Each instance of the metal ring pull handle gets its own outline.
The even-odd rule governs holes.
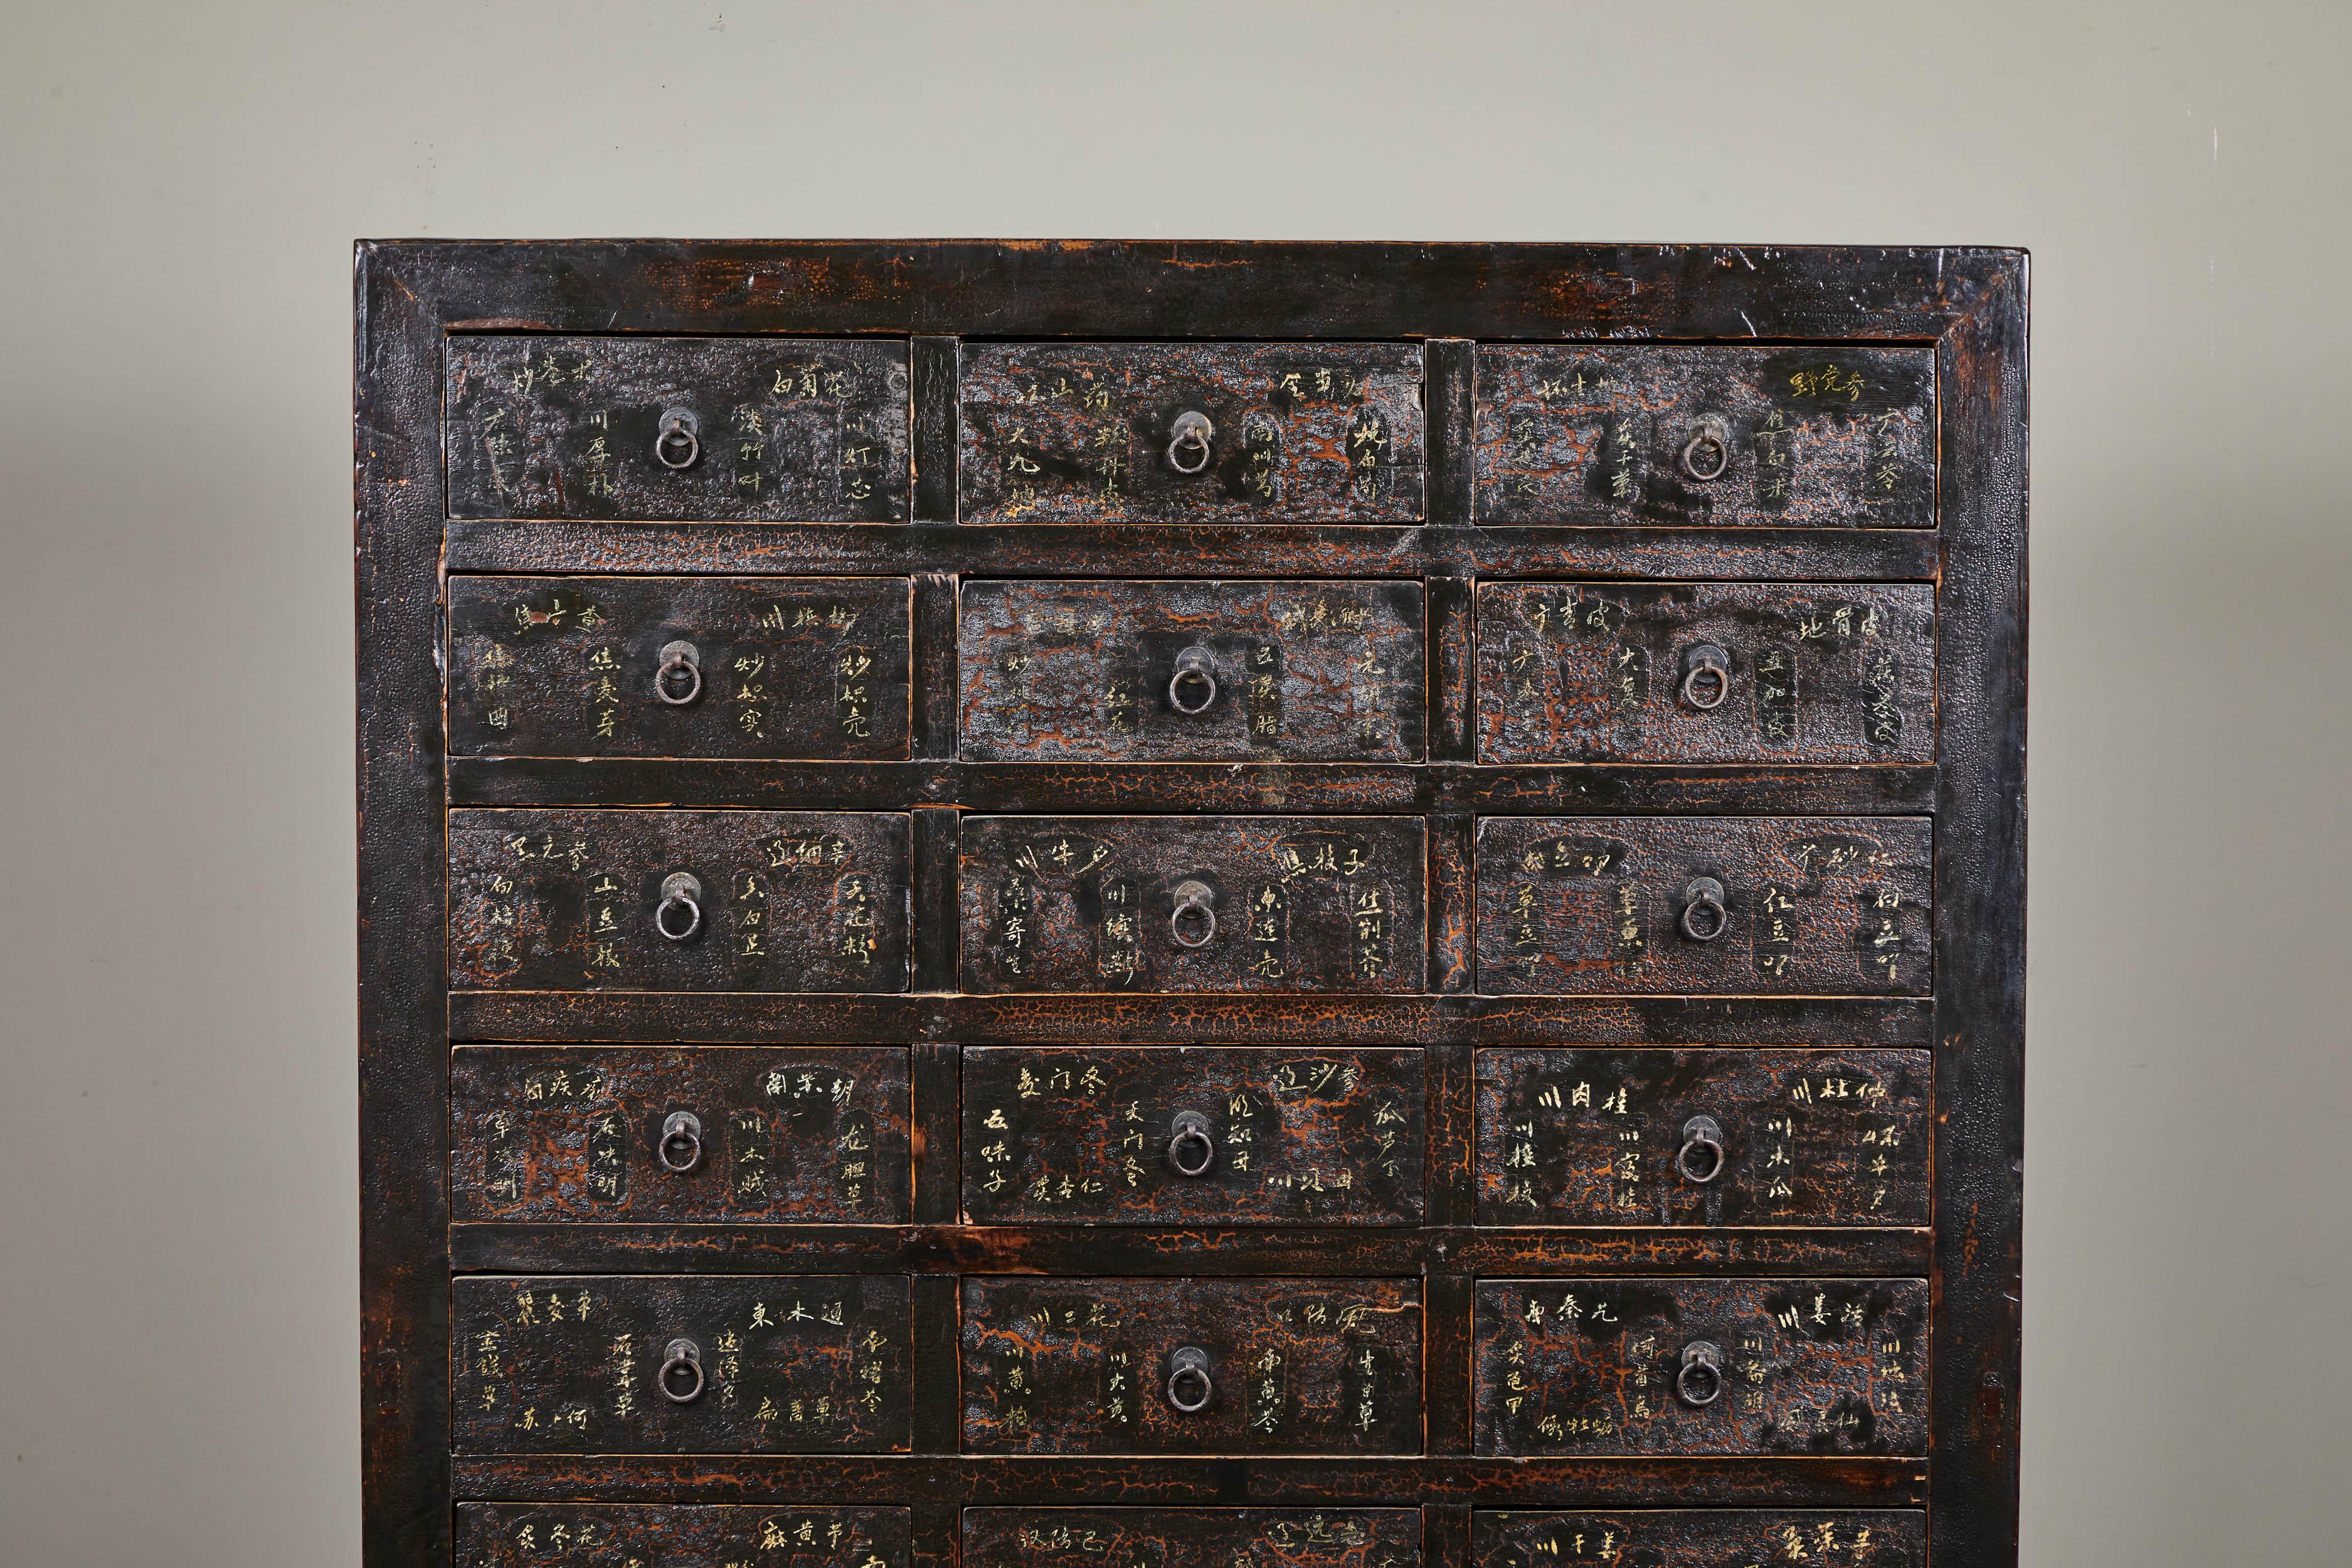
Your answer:
[[[1214,1391],[1207,1352],[1197,1348],[1187,1347],[1175,1350],[1171,1358],[1171,1371],[1166,1390],[1167,1402],[1181,1414],[1194,1414],[1207,1407],[1213,1396]]]
[[[1688,939],[1701,942],[1712,942],[1722,936],[1728,924],[1724,886],[1713,878],[1700,877],[1690,882],[1684,890],[1684,904],[1679,921],[1681,931]]]
[[[1675,1159],[1675,1168],[1686,1181],[1703,1185],[1713,1182],[1725,1169],[1726,1153],[1721,1125],[1709,1116],[1696,1115],[1686,1121],[1682,1129],[1683,1141]]]
[[[1171,934],[1181,947],[1194,949],[1205,947],[1216,935],[1217,921],[1213,904],[1213,895],[1209,887],[1199,880],[1188,879],[1176,884],[1172,890],[1174,905],[1170,917]],[[1195,937],[1187,935],[1187,917],[1197,917],[1199,934]]]
[[[697,1169],[703,1156],[702,1128],[698,1119],[689,1111],[675,1110],[666,1116],[657,1147],[657,1156],[664,1168],[674,1173],[684,1174]]]
[[[672,1402],[680,1405],[690,1404],[700,1396],[705,1387],[705,1375],[702,1368],[698,1345],[690,1339],[679,1338],[669,1342],[656,1380],[661,1393]],[[690,1374],[690,1382],[680,1387],[680,1373]]]
[[[698,649],[690,641],[674,640],[663,646],[659,652],[654,684],[655,696],[663,703],[674,706],[690,705],[702,694],[704,684],[698,663]],[[681,690],[674,678],[680,675],[686,679]]]
[[[1189,716],[1198,715],[1215,702],[1219,688],[1214,675],[1213,658],[1207,649],[1196,646],[1183,650],[1176,656],[1167,690],[1169,700],[1178,712]]]
[[[1730,450],[1729,430],[1724,421],[1710,415],[1695,424],[1688,440],[1680,456],[1680,466],[1689,478],[1701,481],[1712,480],[1722,476],[1727,468]]]
[[[1168,463],[1180,473],[1187,475],[1198,474],[1209,467],[1213,454],[1213,426],[1207,416],[1195,411],[1187,411],[1179,415],[1171,426],[1171,437],[1166,451]]]
[[[702,924],[702,884],[690,873],[681,871],[669,874],[660,886],[660,900],[654,914],[656,929],[663,937],[673,942],[685,942],[698,933]],[[674,911],[682,911],[682,926]]]
[[[701,450],[698,436],[698,419],[692,412],[682,408],[670,408],[661,415],[654,445],[655,457],[667,468],[678,470],[691,467],[699,458]]]
[[[1710,1342],[1697,1341],[1685,1346],[1675,1383],[1675,1394],[1685,1403],[1694,1407],[1704,1407],[1716,1402],[1724,1391],[1725,1383],[1719,1347]]]
[[[1679,690],[1684,701],[1696,710],[1708,712],[1721,706],[1728,696],[1731,683],[1730,658],[1725,650],[1713,644],[1702,644],[1690,648],[1684,658],[1685,669]]]
[[[1187,1178],[1197,1178],[1208,1173],[1214,1162],[1215,1149],[1206,1117],[1196,1111],[1181,1111],[1173,1118],[1171,1138],[1166,1155],[1167,1163],[1175,1173]]]

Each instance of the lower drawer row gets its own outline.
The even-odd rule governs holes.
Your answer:
[[[961,1281],[959,1373],[917,1369],[908,1276],[462,1277],[453,1286],[452,1443],[460,1454],[910,1452],[915,1404],[961,1396],[961,1451],[979,1455],[1412,1455],[1424,1451],[1423,1287],[1418,1279],[966,1279]],[[1576,1279],[1476,1280],[1469,1345],[1474,1452],[1480,1455],[1924,1455],[1927,1284],[1923,1279]]]
[[[753,1562],[804,1568],[912,1568],[911,1510],[902,1508],[782,1508],[734,1505],[521,1505],[465,1502],[457,1509],[457,1568],[524,1568],[553,1560],[584,1568],[734,1568]],[[987,1507],[962,1510],[961,1548],[965,1568],[1420,1568],[1425,1557],[1423,1519],[1418,1508],[1206,1509]],[[1475,1568],[1534,1568],[1537,1564],[1589,1563],[1606,1568],[1672,1563],[1677,1568],[1748,1568],[1763,1563],[1851,1563],[1876,1568],[1917,1568],[1926,1562],[1925,1514],[1913,1510],[1639,1510],[1474,1512],[1470,1545]]]

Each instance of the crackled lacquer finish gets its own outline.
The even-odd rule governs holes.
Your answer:
[[[912,1568],[910,1513],[906,1508],[664,1504],[635,1505],[461,1503],[457,1509],[455,1568]]]
[[[1634,1508],[1610,1510],[1475,1512],[1471,1533],[1471,1568],[1552,1568],[1556,1564],[1591,1564],[1594,1568],[1762,1568],[1803,1563],[1821,1568],[1925,1568],[1927,1552],[1925,1512],[1895,1510],[1794,1510],[1784,1509],[1697,1510]]]
[[[1477,595],[1476,753],[1482,763],[1927,763],[1933,761],[1934,595],[1929,584],[1581,584],[1481,583]]]
[[[905,758],[908,749],[909,585],[905,578],[454,577],[449,582],[448,719],[451,752],[457,755],[683,757],[868,760]]]
[[[961,826],[961,976],[965,992],[1419,992],[1425,973],[1424,828],[1420,818],[1328,816],[1100,817],[967,816]]]
[[[620,809],[463,810],[449,813],[449,960],[453,989],[897,992],[907,986],[909,817],[904,814]],[[665,885],[681,872],[699,885],[683,894],[699,910],[699,922]]]
[[[1234,1047],[969,1047],[962,1053],[963,1210],[971,1224],[1408,1225],[1422,1216],[1424,1128],[1423,1052],[1409,1048],[1309,1051],[1274,1046]],[[1184,1146],[1171,1150],[1179,1118],[1189,1118]]]
[[[962,1546],[964,1568],[1418,1568],[1423,1560],[1423,1519],[1418,1508],[1056,1508],[982,1507],[963,1512]]]
[[[1408,762],[1421,759],[1424,732],[1423,589],[1418,582],[1343,582],[1328,580],[1087,582],[967,580],[961,592],[961,752],[967,760],[1042,762],[1271,760]]]
[[[963,522],[1412,522],[1423,515],[1425,458],[1422,401],[1423,351],[1417,344],[1325,342],[966,342],[961,350],[959,476]],[[1186,413],[1208,419],[1207,453],[1189,444],[1169,453]]]
[[[1420,1281],[1410,1279],[978,1279],[962,1282],[963,1440],[966,1452],[993,1454],[1408,1454],[1422,1447],[1422,1304]],[[1185,1352],[1199,1352],[1202,1380],[1177,1382]]]
[[[908,1447],[911,1361],[908,1280],[901,1276],[803,1276],[770,1277],[463,1277],[452,1282],[452,1446],[461,1453],[678,1453],[891,1452]],[[671,1397],[694,1386],[672,1349],[681,1340],[692,1343],[703,1386],[686,1403]]]
[[[453,1052],[449,1072],[452,1215],[457,1221],[668,1221],[681,1223],[905,1223],[909,1215],[908,1068],[906,1050],[889,1047],[762,1048],[467,1047]],[[691,1116],[693,1136],[663,1148],[673,1116]]]
[[[1923,1050],[1641,1049],[1603,1050],[1491,1048],[1476,1054],[1476,1173],[1479,1223],[1498,1226],[1924,1226],[1929,1218],[1929,1052]]]
[[[1483,344],[1476,353],[1475,509],[1483,524],[1582,523],[1883,527],[1933,527],[1937,407],[1932,349],[1810,346],[1770,350],[1729,345]]]
[[[904,340],[500,336],[455,336],[447,342],[444,394],[449,513],[451,517],[875,523],[906,519],[909,480],[908,349]],[[674,433],[688,418],[694,445]]]
[[[1486,1455],[1921,1455],[1927,1451],[1927,1365],[1925,1339],[1928,1286],[1923,1279],[1480,1279],[1474,1303],[1475,1447]],[[1717,1376],[1685,1375],[1694,1359],[1712,1359]]]
[[[1486,994],[1919,994],[1927,992],[1930,975],[1931,831],[1927,818],[1488,818],[1478,820],[1475,841],[1478,989]],[[1719,916],[1705,902],[1703,880],[1717,883]]]

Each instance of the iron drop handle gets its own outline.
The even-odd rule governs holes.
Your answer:
[[[1169,465],[1181,474],[1196,475],[1209,467],[1213,454],[1213,425],[1206,416],[1195,411],[1187,411],[1180,414],[1172,423],[1166,455]]]
[[[677,1405],[690,1404],[701,1395],[706,1385],[699,1348],[693,1340],[681,1337],[668,1342],[656,1379],[658,1388],[666,1398]]]
[[[685,1174],[698,1168],[703,1155],[702,1128],[698,1119],[689,1111],[675,1110],[665,1119],[656,1151],[661,1164],[673,1173]]]
[[[1167,1402],[1180,1413],[1191,1415],[1206,1408],[1213,1397],[1214,1388],[1206,1352],[1192,1346],[1175,1350],[1171,1358],[1171,1371],[1166,1388]]]
[[[689,706],[703,693],[704,682],[698,661],[698,649],[691,641],[675,640],[665,645],[659,651],[654,683],[655,695],[663,703],[673,706]]]
[[[1680,929],[1688,939],[1700,942],[1712,942],[1723,934],[1728,923],[1725,888],[1714,878],[1701,877],[1693,879],[1684,890],[1684,904],[1679,919]]]
[[[1730,438],[1727,424],[1718,416],[1708,414],[1695,423],[1679,459],[1682,469],[1691,479],[1704,482],[1721,477],[1728,468]]]
[[[1680,692],[1684,702],[1703,712],[1720,708],[1729,694],[1731,677],[1728,656],[1722,647],[1710,644],[1700,644],[1688,650],[1685,657]]]
[[[1177,884],[1172,890],[1174,905],[1170,917],[1171,935],[1179,945],[1188,949],[1204,948],[1216,935],[1217,921],[1213,905],[1213,894],[1207,885],[1196,879],[1187,879]],[[1197,930],[1197,935],[1187,933]]]
[[[1720,1348],[1711,1342],[1696,1341],[1685,1346],[1682,1352],[1681,1363],[1675,1381],[1675,1393],[1684,1403],[1696,1408],[1702,1408],[1716,1402],[1724,1392],[1725,1379],[1721,1366]]]
[[[669,408],[661,415],[654,445],[654,455],[665,467],[674,470],[681,470],[690,467],[699,458],[701,448],[698,435],[698,419],[691,411],[681,408]]]
[[[677,871],[666,878],[660,887],[660,899],[655,912],[655,922],[659,934],[672,942],[686,942],[701,929],[703,917],[701,902],[704,887],[690,872]]]
[[[1190,717],[1201,713],[1215,702],[1219,689],[1211,655],[1206,648],[1192,646],[1177,654],[1166,692],[1171,706],[1179,712]]]
[[[1180,1111],[1173,1119],[1166,1160],[1171,1171],[1182,1177],[1197,1178],[1205,1174],[1214,1163],[1215,1148],[1207,1119],[1198,1111]]]
[[[1702,1185],[1711,1183],[1722,1173],[1726,1161],[1722,1127],[1711,1116],[1696,1115],[1685,1121],[1682,1130],[1683,1141],[1675,1159],[1675,1168],[1686,1181]]]

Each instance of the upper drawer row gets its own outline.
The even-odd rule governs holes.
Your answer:
[[[906,340],[469,336],[451,339],[445,365],[448,511],[458,518],[572,518],[823,523],[908,521],[916,468],[909,347]],[[1273,522],[1411,525],[1428,515],[1423,347],[1405,342],[967,342],[958,348],[955,447],[957,513],[964,522]],[[1493,525],[1581,523],[1932,527],[1937,432],[1932,348],[1662,346],[1579,344],[1480,344],[1472,401],[1473,516]]]

